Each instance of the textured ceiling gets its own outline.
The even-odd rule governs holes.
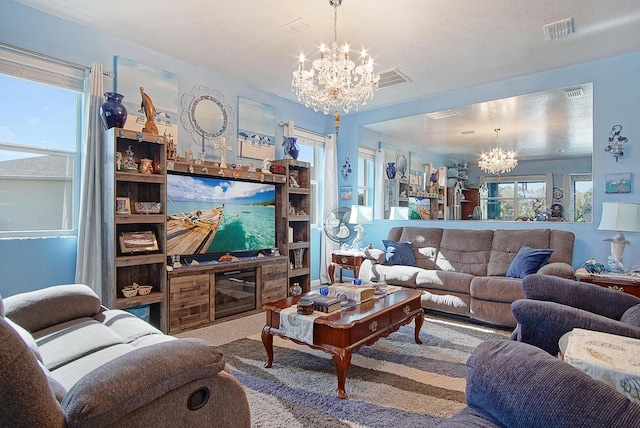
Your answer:
[[[344,0],[338,11],[338,42],[348,41],[356,52],[365,46],[374,58],[377,72],[396,68],[410,78],[411,82],[381,89],[364,110],[481,84],[493,82],[599,59],[640,51],[640,2],[636,0],[439,0],[403,0],[399,2],[376,0]],[[166,54],[198,66],[231,76],[251,86],[294,100],[296,96],[290,91],[291,75],[301,50],[313,58],[321,41],[330,42],[333,36],[333,10],[327,0],[243,0],[239,1],[169,0],[140,1],[120,0],[15,0],[21,3]],[[544,38],[543,25],[571,18],[575,33],[561,40],[551,41]],[[280,28],[301,18],[310,24],[309,30],[292,34]],[[496,125],[492,123],[485,126],[491,135]]]

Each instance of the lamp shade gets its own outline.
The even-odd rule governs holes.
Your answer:
[[[640,232],[640,204],[609,202],[603,202],[603,208],[601,220],[598,229],[623,232]]]
[[[407,207],[399,207],[393,206],[395,207],[391,207],[390,216],[390,220],[409,220],[409,208]]]
[[[368,224],[372,224],[373,216],[373,208],[368,206],[352,205],[351,208],[351,212],[350,216],[349,223],[354,224],[361,224],[359,225]]]

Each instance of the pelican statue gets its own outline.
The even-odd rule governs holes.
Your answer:
[[[602,240],[611,243],[611,256],[609,256],[610,260],[612,258],[614,262],[612,269],[612,271],[620,272],[626,270],[622,264],[622,255],[624,251],[626,245],[632,245],[632,243],[626,239],[622,232],[617,232],[613,237]]]
[[[352,248],[356,250],[360,248],[360,245],[364,236],[366,235],[366,233],[364,229],[360,224],[356,224],[354,227],[354,231],[356,232],[356,236],[353,242],[352,247]]]
[[[142,130],[143,131],[151,134],[158,135],[159,133],[158,129],[154,121],[156,111],[152,101],[148,95],[144,91],[144,87],[140,86],[140,92],[142,99],[141,107],[144,109],[146,120],[145,124]]]

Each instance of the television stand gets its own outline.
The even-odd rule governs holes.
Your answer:
[[[205,262],[173,269],[167,273],[169,296],[169,333],[173,334],[209,325],[223,317],[251,311],[260,308],[266,303],[287,297],[288,258],[284,256],[245,257],[238,261],[209,263]]]

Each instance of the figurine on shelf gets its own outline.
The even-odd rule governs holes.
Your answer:
[[[165,138],[167,142],[167,159],[170,160],[177,160],[178,158],[177,150],[176,145],[173,138],[171,134],[167,134],[166,129],[165,132]]]
[[[271,161],[267,158],[263,160],[261,168],[261,172],[264,174],[271,174],[270,167],[271,169]]]
[[[142,131],[155,135],[158,135],[159,133],[158,129],[154,121],[155,120],[156,110],[154,105],[151,99],[144,91],[144,87],[139,87],[142,100],[141,106],[144,110],[146,121]]]
[[[220,143],[215,143],[214,146],[215,149],[220,149],[221,151],[221,158],[220,167],[223,168],[227,168],[226,159],[226,155],[225,150],[231,151],[232,149],[231,147],[226,145],[226,141],[224,136],[220,136]]]
[[[296,179],[295,174],[291,174],[290,177],[290,187],[294,188],[298,188],[300,187]]]
[[[127,171],[137,171],[138,169],[138,165],[135,161],[133,155],[134,157],[134,153],[130,144],[128,148],[125,153],[126,155],[123,161],[122,160],[122,165],[121,169]]]

